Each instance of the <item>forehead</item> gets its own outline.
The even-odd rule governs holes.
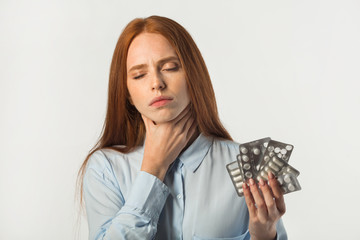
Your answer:
[[[142,33],[135,38],[130,45],[128,52],[127,59],[127,68],[129,69],[131,66],[139,64],[147,64],[151,61],[155,62],[165,57],[173,56],[177,56],[175,50],[170,43],[165,37],[160,34],[152,33]]]

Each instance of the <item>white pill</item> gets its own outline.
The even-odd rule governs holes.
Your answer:
[[[242,194],[243,193],[243,189],[241,188],[240,188],[237,190],[239,194]]]
[[[266,178],[267,176],[267,172],[263,170],[263,172],[262,170],[260,174],[261,176]]]
[[[280,148],[278,147],[277,146],[274,150],[275,153],[279,153],[280,152]]]
[[[268,142],[264,142],[266,143],[263,143],[263,146],[266,148],[268,146]]]
[[[280,160],[275,157],[273,157],[272,160],[274,163],[281,167],[285,164],[284,163],[280,161]]]
[[[267,150],[270,152],[274,151],[274,147],[272,146],[268,146]]]
[[[287,151],[291,151],[293,147],[290,145],[288,145],[285,147]]]
[[[289,157],[285,155],[281,158],[286,161],[290,158]]]
[[[249,157],[247,155],[243,155],[242,158],[242,159],[244,162],[248,162],[249,161]]]
[[[231,175],[235,176],[240,174],[240,169],[236,169],[231,171]]]
[[[247,148],[243,147],[241,147],[241,151],[240,149],[241,153],[245,154],[249,152],[248,151]]]
[[[245,170],[249,170],[251,167],[252,166],[248,163],[247,163],[243,165],[243,167]]]
[[[247,178],[251,178],[252,177],[252,173],[248,171],[248,172],[245,173],[245,175]]]
[[[264,169],[264,171],[268,172],[269,171],[269,167],[266,166]]]
[[[287,150],[285,149],[281,149],[280,153],[281,151],[281,154],[285,155],[287,152]]]
[[[281,169],[277,166],[277,165],[272,162],[270,162],[269,165],[269,167],[277,172]]]
[[[279,153],[276,155],[280,158],[282,158],[283,155],[280,153]]]
[[[282,178],[278,178],[277,180],[278,180],[280,186],[284,184],[282,183],[284,183]]]
[[[255,155],[259,155],[260,153],[260,149],[256,148],[254,148],[253,151]]]
[[[264,158],[265,163],[266,162],[270,160],[270,157],[266,155]]]
[[[272,157],[276,154],[274,152],[270,152],[269,155],[271,157]]]
[[[237,155],[237,160],[239,160],[240,162],[241,158],[241,155],[239,155],[241,154]]]
[[[239,182],[243,180],[242,176],[240,175],[238,176],[233,178],[233,179],[235,182]]]
[[[234,185],[238,188],[241,188],[243,184],[243,182],[239,182]]]
[[[295,190],[295,186],[293,184],[289,183],[287,187],[290,191],[294,191]]]
[[[291,182],[291,178],[289,174],[287,174],[284,176],[284,180],[286,183],[290,183]]]

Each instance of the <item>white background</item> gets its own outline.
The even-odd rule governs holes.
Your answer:
[[[190,32],[200,48],[211,75],[221,119],[236,141],[245,142],[268,136],[276,140],[295,144],[295,149],[289,163],[301,171],[299,178],[303,190],[285,196],[287,207],[284,221],[290,239],[360,239],[359,145],[360,99],[359,89],[360,72],[360,1],[316,1],[312,0],[292,1],[149,1],[20,1],[0,0],[0,7],[0,179],[0,239],[76,239],[87,239],[87,223],[84,217],[80,226],[76,223],[77,209],[74,198],[77,172],[88,151],[95,143],[101,131],[106,109],[108,76],[113,51],[121,31],[131,19],[155,14],[169,17],[179,22]]]

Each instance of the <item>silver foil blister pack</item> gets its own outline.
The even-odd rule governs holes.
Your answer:
[[[228,172],[238,195],[243,197],[243,190],[241,186],[251,178],[256,182],[257,182],[261,179],[268,181],[268,173],[272,172],[278,180],[282,189],[283,189],[284,194],[300,190],[301,187],[297,179],[300,173],[298,170],[291,166],[288,162],[294,147],[293,145],[272,140],[268,137],[239,145],[239,155],[237,155],[237,161],[232,162],[226,166]]]

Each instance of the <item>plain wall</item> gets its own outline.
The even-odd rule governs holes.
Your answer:
[[[77,206],[74,199],[77,172],[88,151],[93,147],[101,132],[106,109],[108,76],[113,50],[123,28],[132,18],[160,15],[169,17],[179,22],[190,32],[201,50],[212,78],[221,120],[237,142],[246,142],[268,136],[296,146],[289,162],[301,172],[299,180],[303,190],[285,196],[287,211],[283,218],[290,239],[360,239],[359,227],[360,205],[359,179],[360,155],[359,147],[360,97],[359,91],[360,41],[360,1],[285,1],[207,1],[114,1],[20,1],[0,0],[0,7],[0,200],[0,239],[62,239],[87,239],[87,220],[82,217],[81,226],[77,224]]]

